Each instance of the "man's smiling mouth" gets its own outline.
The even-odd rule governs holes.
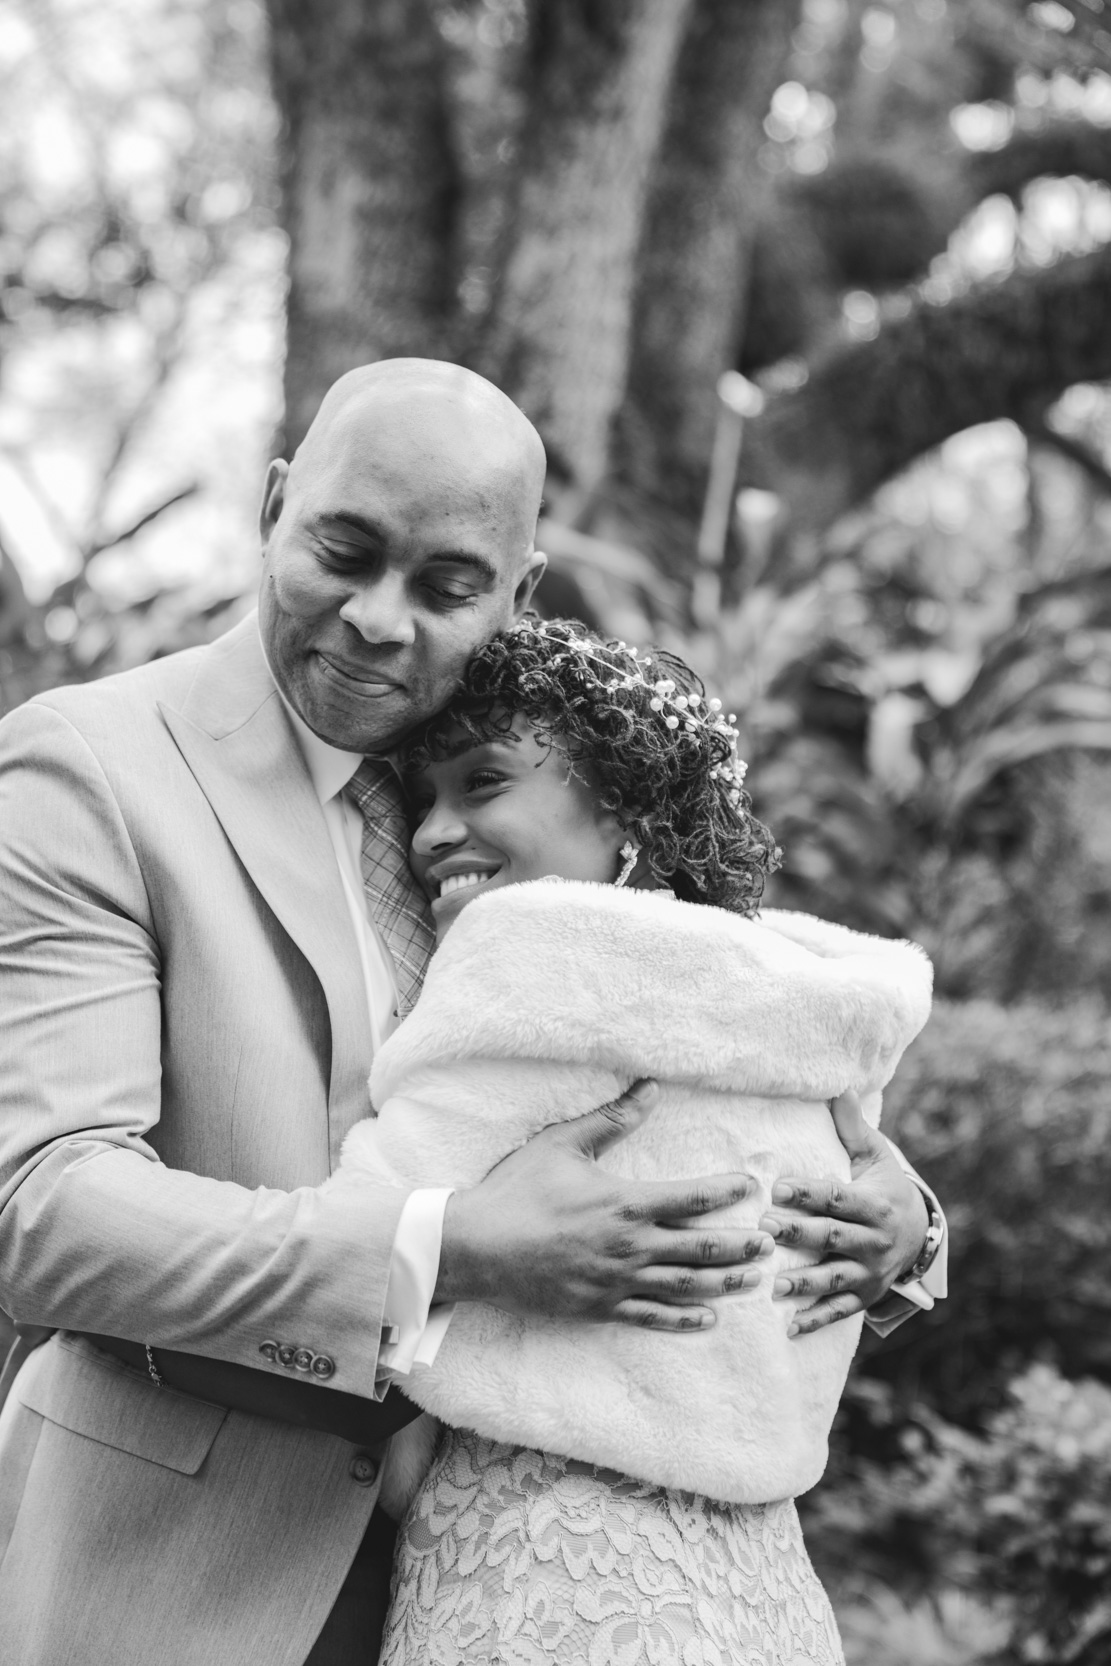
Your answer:
[[[337,663],[318,650],[318,657],[326,672],[342,680],[349,685],[354,685],[368,695],[383,695],[402,690],[404,685],[394,679],[386,677],[376,671],[364,668],[355,669]]]

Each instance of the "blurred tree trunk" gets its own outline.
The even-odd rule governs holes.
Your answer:
[[[697,0],[677,67],[666,129],[652,183],[638,255],[628,384],[614,427],[614,475],[620,499],[686,522],[689,530],[701,503],[717,411],[715,389],[721,373],[736,363],[753,240],[768,181],[757,161],[769,99],[784,74],[802,0]]]
[[[273,86],[282,118],[283,223],[290,240],[287,360],[285,370],[287,451],[298,444],[325,390],[344,370],[383,356],[450,354],[455,284],[453,235],[458,180],[447,115],[444,50],[429,0],[269,0]]]
[[[543,433],[553,470],[579,487],[592,487],[605,472],[610,426],[625,384],[635,257],[649,177],[663,125],[671,79],[691,0],[537,0],[524,87],[526,118],[508,251],[476,366],[506,389],[522,406]]]
[[[803,387],[773,400],[752,427],[748,469],[752,480],[781,494],[797,527],[824,527],[924,453],[963,429],[1007,417],[1021,425],[1038,420],[1051,402],[1073,383],[1111,379],[1111,246],[1089,255],[1064,259],[1045,269],[1017,273],[1003,283],[982,286],[943,304],[918,303],[907,316],[885,323],[874,340],[841,347],[815,366]]]

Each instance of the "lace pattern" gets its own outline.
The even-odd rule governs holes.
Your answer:
[[[399,1531],[392,1604],[379,1666],[845,1666],[832,1609],[806,1554],[793,1501],[747,1506],[722,1504],[691,1493],[671,1492],[577,1461],[483,1439],[467,1431],[446,1430],[432,1469]]]

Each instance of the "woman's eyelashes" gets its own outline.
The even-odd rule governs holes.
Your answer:
[[[464,798],[492,792],[510,783],[508,773],[494,768],[484,767],[469,771],[461,784]],[[411,823],[415,827],[419,827],[435,807],[436,800],[434,796],[417,796],[411,793],[408,799],[408,806]]]
[[[467,775],[465,786],[466,794],[480,793],[507,784],[508,778],[504,772],[489,768],[475,769]]]

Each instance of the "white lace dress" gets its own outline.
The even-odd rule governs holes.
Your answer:
[[[696,1494],[667,1491],[588,1464],[482,1438],[468,1431],[446,1430],[433,1466],[399,1531],[392,1604],[379,1666],[845,1666],[833,1612],[806,1553],[793,1500],[757,1505],[721,1504]]]

